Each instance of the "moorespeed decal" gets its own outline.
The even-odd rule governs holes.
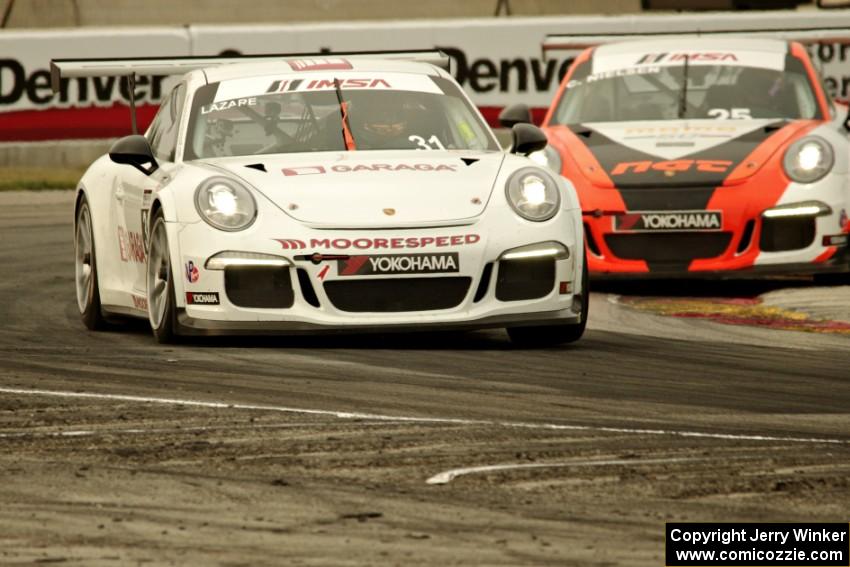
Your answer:
[[[316,166],[301,166],[281,169],[285,176],[309,175],[331,173],[372,172],[425,171],[429,172],[438,171],[447,171],[456,172],[458,166],[454,164],[407,163],[395,164],[377,163],[373,164],[343,165],[336,165],[328,167],[320,165]]]
[[[734,163],[730,160],[705,160],[681,159],[679,160],[655,161],[645,160],[634,162],[622,162],[617,164],[609,173],[613,176],[622,175],[629,172],[638,173],[645,173],[651,170],[666,172],[685,172],[690,170],[694,170],[699,172],[722,173],[727,172]]]
[[[623,215],[614,216],[614,230],[618,232],[648,232],[719,231],[722,227],[722,211],[631,211]]]
[[[458,253],[444,253],[440,254],[423,254],[367,255],[352,256],[347,259],[337,261],[338,276],[378,275],[438,273],[453,273],[459,271],[459,264]]]
[[[144,263],[146,259],[145,247],[143,238],[141,234],[136,232],[128,231],[123,227],[118,226],[117,230],[119,250],[119,255],[122,262],[127,262]]]
[[[219,305],[219,294],[216,292],[186,292],[186,303],[196,305]]]
[[[308,242],[298,239],[284,238],[274,240],[280,243],[284,250],[295,250],[308,248],[315,249],[332,249],[336,250],[355,249],[365,250],[370,249],[407,249],[424,248],[430,246],[438,247],[472,245],[480,241],[481,237],[477,234],[460,234],[462,235],[442,236],[375,238],[313,238]]]

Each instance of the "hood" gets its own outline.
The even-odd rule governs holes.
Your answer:
[[[743,161],[747,160],[746,172],[740,170],[735,173],[735,180],[739,181],[756,173],[775,152],[784,146],[808,121],[789,122],[781,120],[766,119],[758,120],[676,120],[616,123],[591,123],[570,127],[575,136],[593,155],[613,185],[619,188],[671,186],[719,186],[730,181],[730,176]],[[751,155],[758,149],[757,160]]]
[[[504,158],[501,152],[443,151],[404,151],[370,151],[330,152],[220,158],[203,161],[207,164],[244,179],[294,219],[317,227],[340,228],[359,228],[439,225],[470,220],[480,215],[485,208]]]

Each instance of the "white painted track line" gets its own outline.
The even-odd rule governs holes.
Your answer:
[[[617,427],[505,421],[457,418],[402,416],[355,412],[298,408],[282,406],[247,404],[129,395],[32,389],[6,388],[0,387],[0,394],[104,400],[171,405],[217,409],[249,410],[288,413],[299,415],[327,416],[339,419],[358,419],[385,422],[495,426],[502,427],[610,433],[638,435],[672,436],[727,440],[773,442],[850,445],[850,440],[840,439],[761,435],[742,433],[717,433],[680,430],[648,429]]]
[[[634,465],[664,464],[713,460],[706,458],[657,458],[655,459],[628,459],[606,460],[582,460],[552,463],[532,463],[491,465],[452,469],[439,473],[427,479],[426,484],[436,485],[446,484],[458,477],[473,474],[512,470],[551,468],[586,467],[601,466]]]

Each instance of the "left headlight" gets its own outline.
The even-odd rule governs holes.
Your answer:
[[[257,210],[256,203],[250,191],[235,179],[220,176],[210,178],[201,183],[196,191],[195,202],[198,213],[210,225],[223,231],[237,231],[245,229],[253,223],[256,217]]]
[[[790,145],[785,154],[783,161],[783,167],[789,178],[796,182],[803,183],[812,183],[824,177],[831,169],[834,163],[834,155],[831,145],[825,140],[815,136],[809,136],[801,139]]]
[[[558,152],[558,151],[551,146],[547,146],[542,150],[531,153],[528,157],[537,164],[548,168],[558,175],[561,175],[562,165],[562,161]]]
[[[560,206],[560,194],[557,184],[548,173],[541,169],[531,167],[521,169],[512,174],[506,185],[506,193],[507,199],[514,211],[522,217],[531,221],[544,221],[553,217],[557,212]]]

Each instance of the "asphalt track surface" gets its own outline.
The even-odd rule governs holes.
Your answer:
[[[501,331],[421,335],[203,340],[170,347],[157,346],[143,323],[104,333],[86,333],[78,319],[73,292],[71,193],[0,194],[0,466],[0,563],[232,565],[663,565],[665,521],[848,521],[850,495],[850,338],[738,327],[637,313],[612,301],[611,294],[594,293],[590,328],[580,344],[555,349],[518,351]]]

